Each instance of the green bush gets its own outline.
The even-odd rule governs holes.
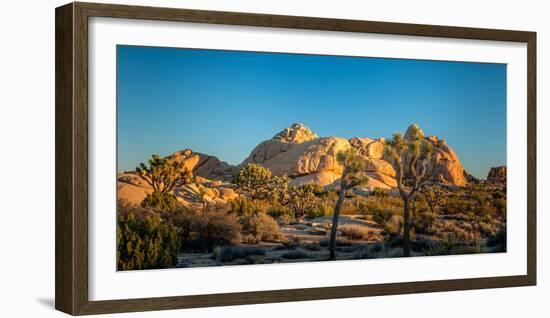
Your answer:
[[[176,197],[170,193],[152,192],[151,194],[147,195],[141,204],[141,207],[154,209],[160,212],[164,212],[173,211],[177,208],[178,204]]]
[[[305,216],[307,220],[313,219],[318,217],[329,216],[333,215],[334,211],[334,205],[332,204],[327,204],[322,202],[318,202],[315,206],[307,211]]]
[[[142,210],[133,211],[122,211],[117,218],[117,266],[118,270],[130,270],[153,269],[173,267],[177,265],[178,260],[177,258],[180,246],[176,229],[173,225],[166,224],[163,220],[156,212],[152,211]]]
[[[289,209],[283,206],[279,205],[272,205],[267,208],[267,215],[268,215],[277,220],[279,219],[288,221],[289,220],[294,219],[294,212]]]
[[[251,216],[258,212],[260,210],[259,206],[250,200],[243,196],[241,196],[231,201],[230,202],[231,208],[231,212],[236,214],[239,216]]]

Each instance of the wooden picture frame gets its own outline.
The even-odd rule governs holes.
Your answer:
[[[532,32],[365,21],[230,12],[223,12],[74,2],[56,9],[56,84],[55,88],[56,102],[56,205],[55,306],[57,310],[76,315],[233,305],[400,294],[536,285],[536,33]],[[121,299],[101,301],[90,301],[88,297],[88,64],[88,21],[89,17],[103,17],[188,22],[281,28],[373,33],[433,37],[521,42],[527,43],[527,128],[527,219],[527,275],[382,284],[231,293],[137,299]]]

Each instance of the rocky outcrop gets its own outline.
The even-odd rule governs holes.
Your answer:
[[[319,172],[328,171],[339,173],[341,169],[336,159],[336,154],[340,151],[348,149],[351,147],[349,143],[346,139],[335,137],[327,137],[315,139],[298,144],[294,144],[289,149],[263,161],[252,161],[258,163],[268,168],[276,175],[286,175],[293,178]],[[251,154],[253,158],[259,158],[255,154]]]
[[[384,137],[376,140],[368,138],[363,138],[355,137],[350,139],[349,138],[350,145],[355,148],[356,148],[359,154],[366,157],[378,159],[382,158],[384,154],[385,142]]]
[[[306,126],[300,123],[294,123],[294,124],[275,135],[272,139],[279,140],[284,142],[297,143],[301,143],[310,141],[319,137],[314,133]]]
[[[446,144],[445,140],[432,136],[424,139],[429,142],[434,146],[434,151],[432,155],[431,164],[433,171],[439,178],[437,181],[447,184],[459,186],[464,186],[467,182],[464,172],[464,169],[454,151]]]
[[[303,124],[294,124],[275,135],[272,139],[261,142],[239,166],[232,166],[213,156],[194,152],[189,149],[178,151],[167,157],[171,160],[181,162],[184,168],[193,172],[195,183],[179,187],[175,192],[178,199],[183,205],[196,204],[203,199],[209,202],[226,202],[237,196],[229,182],[246,163],[256,163],[269,168],[274,175],[285,175],[289,177],[291,186],[313,183],[335,189],[339,185],[342,169],[335,157],[339,151],[355,148],[364,162],[364,175],[369,181],[362,187],[366,190],[377,188],[390,189],[398,187],[395,178],[396,172],[385,154],[385,140],[362,137],[355,137],[348,140],[340,137],[319,137]],[[434,149],[429,166],[438,177],[436,181],[450,186],[463,186],[467,183],[466,174],[457,156],[444,140],[434,136],[425,137],[423,131],[416,125],[410,125],[404,136],[404,140],[412,140],[412,130],[420,130],[421,143],[432,143]],[[152,189],[135,173],[125,173],[118,176],[117,188],[119,198],[138,205]],[[487,180],[506,180],[506,166],[491,169]]]
[[[492,167],[489,172],[487,177],[487,181],[491,182],[500,183],[505,183],[507,179],[507,167],[505,166],[500,166],[498,167]]]
[[[323,186],[328,186],[334,184],[340,180],[341,174],[333,171],[320,171],[322,172],[317,172],[297,177],[291,180],[289,184],[291,186],[298,186],[306,184],[317,184]]]
[[[261,142],[241,164],[254,163],[260,164],[268,168],[276,175],[287,175],[293,179],[292,184],[316,183],[324,186],[333,185],[342,169],[336,161],[336,154],[340,151],[354,147],[365,162],[365,171],[372,181],[368,182],[367,187],[373,187],[392,188],[396,187],[395,171],[384,155],[385,142],[383,138],[375,139],[364,137],[355,137],[348,140],[337,137],[318,137],[308,128],[301,124],[294,124],[278,134],[272,139]],[[464,186],[467,181],[464,174],[464,170],[454,151],[442,140],[435,136],[424,137],[424,132],[415,124],[408,127],[403,139],[410,141],[412,137],[412,130],[419,130],[423,142],[430,142],[435,148],[429,165],[438,178],[438,182],[453,185]]]
[[[117,175],[117,198],[119,201],[133,205],[139,205],[148,194],[152,193],[152,188],[136,174],[130,173],[125,173]]]
[[[189,149],[178,151],[167,157],[171,160],[180,162],[183,164],[183,168],[193,172],[193,176],[198,176],[209,179],[218,180],[227,180],[233,178],[234,166],[228,164],[228,163],[221,161],[216,157],[200,153],[193,152]]]
[[[225,203],[236,198],[238,195],[233,189],[231,185],[225,182],[214,181],[201,177],[196,177],[195,182],[178,187],[174,189],[174,193],[179,203],[185,206],[190,206],[200,204],[204,202],[213,203]],[[140,205],[143,200],[148,194],[152,193],[152,187],[144,181],[141,177],[134,173],[122,173],[117,175],[117,197],[119,201],[135,205]]]

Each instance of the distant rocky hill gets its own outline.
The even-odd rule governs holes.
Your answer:
[[[176,152],[167,158],[182,162],[184,168],[191,170],[199,181],[194,185],[186,185],[175,192],[182,203],[189,203],[194,191],[208,192],[205,199],[213,201],[224,201],[235,196],[228,182],[237,175],[241,166],[250,163],[258,163],[268,168],[276,175],[288,175],[291,179],[291,185],[298,185],[313,183],[328,187],[336,186],[341,175],[342,167],[337,163],[336,154],[340,151],[355,147],[365,163],[364,175],[369,177],[365,188],[377,188],[390,189],[396,187],[395,172],[384,153],[384,138],[355,137],[350,139],[338,137],[319,137],[303,124],[293,124],[273,137],[258,144],[241,164],[233,166],[213,156],[193,152],[188,149]],[[434,136],[422,137],[434,146],[434,151],[430,165],[439,177],[437,181],[448,185],[463,186],[467,183],[465,171],[457,156],[444,140]],[[133,203],[139,203],[152,190],[133,173],[118,174],[118,198]],[[413,124],[405,132],[404,139],[410,139]]]
[[[487,181],[491,182],[500,183],[506,182],[507,176],[507,170],[506,166],[500,166],[498,167],[492,167],[489,172],[487,177]]]

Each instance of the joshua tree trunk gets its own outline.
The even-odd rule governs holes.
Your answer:
[[[404,224],[403,245],[403,256],[408,257],[410,256],[410,199],[408,198],[404,198]]]
[[[329,259],[334,261],[335,257],[336,239],[339,216],[341,209],[345,196],[345,190],[343,182],[341,183],[339,195],[336,206],[334,212],[332,223],[330,241],[330,254]]]

